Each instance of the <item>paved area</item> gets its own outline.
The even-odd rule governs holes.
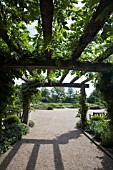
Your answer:
[[[95,146],[86,136],[82,134],[82,132],[75,127],[78,120],[78,118],[75,118],[77,111],[76,109],[57,109],[53,110],[39,110],[30,113],[30,119],[35,122],[35,126],[31,129],[29,134],[23,137],[23,139],[15,145],[13,149],[7,155],[2,162],[0,166],[0,170],[113,170],[113,160]]]

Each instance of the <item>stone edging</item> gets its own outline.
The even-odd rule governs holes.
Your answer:
[[[92,136],[83,130],[81,128],[82,133],[88,138],[98,147],[100,148],[98,149],[100,149],[106,154],[113,160],[113,154],[112,154],[108,151],[98,142],[94,140]]]

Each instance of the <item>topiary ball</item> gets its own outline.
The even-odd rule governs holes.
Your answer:
[[[12,124],[21,122],[20,118],[18,116],[14,115],[10,115],[6,117],[5,122],[4,120],[5,125],[11,125]]]

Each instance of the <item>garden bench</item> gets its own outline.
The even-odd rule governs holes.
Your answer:
[[[104,114],[104,112],[93,112],[93,116],[98,115],[99,116],[103,116]]]

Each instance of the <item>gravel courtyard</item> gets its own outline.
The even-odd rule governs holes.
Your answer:
[[[29,134],[23,137],[23,139],[14,146],[14,147],[7,155],[2,161],[0,166],[0,170],[113,170],[113,160],[100,150],[99,150],[97,146],[90,141],[81,131],[76,128],[76,123],[78,120],[78,118],[75,118],[77,111],[76,109],[55,109],[53,110],[39,110],[30,113],[30,120],[33,120],[35,123],[35,127],[31,128]]]

